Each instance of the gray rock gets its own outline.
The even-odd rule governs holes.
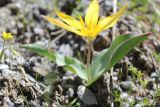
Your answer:
[[[67,94],[71,99],[74,95],[74,90],[71,88],[70,88],[67,90]]]
[[[67,56],[73,56],[73,51],[70,46],[71,45],[65,44],[67,45],[64,44],[62,45],[61,45],[58,51],[60,53]]]
[[[3,21],[6,19],[4,18],[8,16],[12,13],[11,12],[8,8],[4,7],[5,8],[1,8],[0,11],[1,13],[0,18],[2,18],[1,22],[2,21]],[[0,0],[0,1],[1,1],[2,0]],[[4,20],[3,20],[3,19],[4,19]]]
[[[17,64],[21,65],[25,64],[25,60],[26,61],[23,56],[18,56],[16,57],[17,63]]]
[[[124,107],[130,107],[130,106],[129,102],[124,102]]]
[[[24,97],[20,95],[21,96],[17,96],[19,97],[15,100],[17,101],[14,101],[14,103],[19,104],[23,103],[25,99]]]
[[[78,93],[77,91],[78,97],[79,99],[80,97],[80,99],[84,104],[89,105],[94,105],[98,104],[97,100],[94,94],[88,89],[84,86],[79,86],[78,89]]]
[[[136,104],[135,107],[143,107],[143,105],[141,104]]]
[[[24,28],[24,24],[20,22],[17,22],[17,26],[19,31],[22,31]]]
[[[135,101],[138,102],[142,101],[142,97],[138,96],[135,96]]]
[[[124,81],[120,83],[121,88],[125,89],[126,90],[130,90],[131,88],[132,91],[136,91],[137,89],[137,88],[133,82],[131,81]]]
[[[151,78],[158,78],[158,74],[156,72],[152,72],[151,74]]]
[[[5,79],[14,79],[19,80],[17,79],[21,80],[18,78],[20,78],[18,73],[14,71],[8,69],[4,69],[3,71],[2,69],[2,77]]]
[[[53,24],[49,23],[45,26],[47,26],[48,30],[52,31],[56,29],[54,28],[56,28]]]
[[[5,64],[0,64],[0,70],[9,69],[9,66]]]
[[[29,38],[33,36],[33,33],[29,32],[25,32],[24,35],[25,37]]]
[[[121,93],[121,98],[124,99],[122,98],[127,98],[128,96],[128,94],[124,92]]]
[[[35,34],[42,36],[44,36],[45,33],[43,29],[39,27],[36,27],[33,29]]]
[[[122,92],[122,89],[121,88],[117,83],[113,82],[113,89],[115,89],[121,92]]]
[[[11,11],[13,15],[16,15],[19,11],[21,7],[21,4],[17,2],[18,3],[11,3],[6,6],[11,10]]]
[[[3,100],[3,106],[6,107],[15,107],[14,103],[11,101],[9,97],[4,97]]]

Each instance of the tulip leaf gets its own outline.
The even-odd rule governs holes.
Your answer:
[[[92,78],[93,81],[91,81],[87,84],[89,85],[91,84],[99,78],[107,71],[117,63],[130,51],[138,44],[145,40],[151,33],[147,33],[140,35],[136,36],[138,35],[128,34],[119,36],[112,42],[111,46],[107,49],[105,49],[97,54],[93,59],[91,64]]]
[[[47,57],[50,60],[56,62],[56,63],[58,66],[62,66],[67,70],[71,71],[71,72],[76,74],[83,79],[87,81],[87,75],[86,73],[84,64],[82,63],[78,60],[72,57],[68,56],[64,56],[53,51],[49,50],[43,46],[36,44],[24,44],[26,45],[22,45],[21,47],[27,49],[40,55],[43,56]]]

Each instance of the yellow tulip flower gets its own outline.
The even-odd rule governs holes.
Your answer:
[[[12,33],[9,33],[3,32],[2,35],[3,40],[6,41],[10,40],[15,36],[12,36]]]
[[[90,41],[93,41],[101,31],[105,30],[115,25],[118,20],[121,16],[127,7],[128,6],[125,6],[117,12],[117,13],[107,17],[99,19],[99,4],[97,0],[92,0],[90,4],[88,9],[87,9],[85,17],[85,22],[81,16],[79,16],[79,20],[76,19],[72,17],[61,12],[56,11],[57,16],[62,20],[62,21],[46,16],[44,16],[42,17],[51,23],[63,28],[71,32],[73,32],[81,36],[86,38]]]

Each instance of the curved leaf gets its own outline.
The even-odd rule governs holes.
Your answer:
[[[55,61],[58,66],[64,66],[65,69],[71,71],[71,72],[76,74],[83,79],[87,81],[88,80],[87,77],[87,73],[86,73],[84,64],[82,63],[78,60],[72,57],[66,56],[61,55],[53,51],[51,51],[44,47],[40,45],[36,44],[27,44],[23,45],[20,47],[25,48],[40,55],[47,57],[49,60],[54,61]]]
[[[117,63],[118,63],[118,60],[119,62],[121,58],[122,58],[131,50],[138,44],[146,39],[151,33],[146,33],[138,36],[131,34],[122,35],[117,37],[112,43],[109,49],[106,49],[102,51],[98,54],[96,55],[92,61],[91,67],[93,80],[90,84],[97,80],[99,78],[107,71]]]

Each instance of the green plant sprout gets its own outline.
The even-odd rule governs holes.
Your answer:
[[[153,55],[158,62],[160,63],[160,54],[155,52],[153,52]]]
[[[109,71],[115,64],[119,62],[122,57],[124,56],[132,49],[138,44],[145,40],[151,33],[146,33],[138,35],[131,34],[127,34],[119,36],[114,40],[109,48],[104,50],[100,52],[91,59],[92,58],[93,42],[101,31],[105,30],[115,25],[126,9],[127,5],[123,7],[116,13],[110,16],[103,18],[99,18],[99,5],[98,0],[92,0],[86,12],[85,18],[85,22],[81,16],[79,16],[79,20],[76,19],[61,12],[56,11],[56,12],[58,16],[62,21],[46,16],[43,16],[43,18],[52,23],[69,31],[75,33],[80,36],[84,38],[88,41],[88,47],[87,62],[86,64],[82,62],[75,58],[68,56],[63,56],[54,51],[54,52],[49,50],[46,48],[42,46],[34,44],[27,44],[20,47],[25,48],[37,53],[40,55],[48,57],[50,60],[56,62],[57,66],[62,66],[67,70],[71,71],[72,73],[76,74],[82,79],[85,81],[85,85],[89,86],[102,76],[105,72]]]
[[[146,95],[146,88],[148,81],[143,79],[144,75],[141,70],[139,70],[136,68],[132,66],[131,67],[130,65],[129,70],[132,74],[132,75],[134,78],[134,80],[138,79],[138,80],[143,88],[144,88],[145,93]],[[147,106],[151,106],[151,104],[148,98],[147,97],[143,97],[145,98],[141,101],[142,105]]]
[[[140,71],[142,70],[139,70],[136,68],[132,66],[131,67],[130,65],[129,70],[132,74],[134,80],[138,79],[138,80],[143,87],[145,89],[148,82],[148,81],[143,79],[144,74]]]
[[[119,105],[120,107],[124,107],[126,105],[124,104],[128,102],[130,105],[130,107],[134,107],[135,100],[130,101],[129,102],[127,98],[121,98],[120,92],[118,90],[114,90],[112,94],[113,94],[114,98],[114,101],[118,103],[119,103]]]

